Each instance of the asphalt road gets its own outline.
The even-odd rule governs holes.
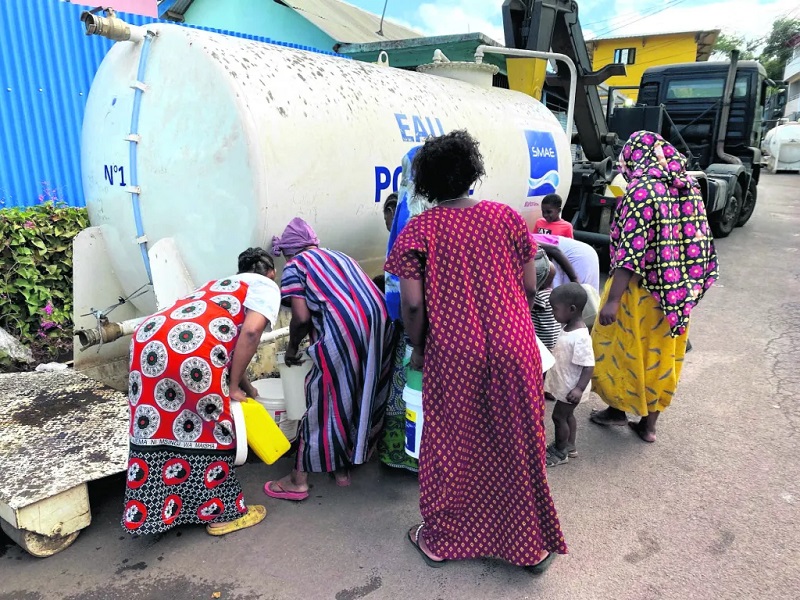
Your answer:
[[[428,569],[402,536],[418,520],[416,479],[389,472],[373,463],[356,472],[351,488],[337,488],[327,476],[313,477],[312,497],[302,505],[268,499],[260,492],[263,481],[283,475],[289,464],[248,464],[239,471],[249,502],[264,501],[270,513],[262,525],[221,539],[208,537],[200,527],[185,527],[155,538],[131,539],[119,527],[123,481],[120,476],[98,482],[91,487],[94,521],[71,548],[49,559],[35,559],[0,537],[0,600],[211,599],[217,591],[221,599],[479,599],[792,599],[800,597],[800,374],[800,175],[763,176],[759,204],[750,224],[717,243],[723,276],[695,313],[690,331],[694,349],[688,356],[680,388],[672,407],[661,417],[658,443],[645,446],[628,428],[602,429],[587,421],[592,402],[578,408],[580,458],[551,471],[550,481],[570,549],[569,556],[559,558],[545,577],[535,580],[521,570],[490,559],[450,564],[439,570]]]

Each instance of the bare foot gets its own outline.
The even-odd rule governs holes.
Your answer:
[[[637,434],[642,440],[648,443],[654,443],[656,440],[656,435],[654,430],[649,430],[646,426],[645,418],[637,422],[629,422],[628,424]]]

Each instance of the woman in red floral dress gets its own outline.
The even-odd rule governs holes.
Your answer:
[[[131,368],[129,377],[130,447],[123,527],[132,534],[159,533],[177,525],[192,523],[206,525],[209,534],[220,535],[257,524],[267,515],[264,506],[245,506],[242,489],[233,471],[237,436],[231,413],[231,400],[243,400],[246,395],[255,396],[256,392],[245,376],[246,367],[256,351],[261,335],[267,326],[275,323],[280,305],[280,290],[274,281],[275,271],[271,255],[259,248],[252,248],[239,255],[239,275],[208,282],[193,293],[147,319],[135,330],[131,344]]]
[[[535,248],[523,218],[509,206],[487,201],[475,202],[468,192],[485,171],[477,143],[464,130],[428,140],[414,159],[416,192],[437,205],[410,220],[397,239],[384,269],[400,278],[403,320],[413,348],[412,364],[423,369],[423,429],[419,463],[420,509],[424,522],[408,531],[408,538],[429,566],[440,567],[446,560],[496,556],[540,575],[556,555],[567,551],[546,477],[542,367],[529,310],[536,291]]]

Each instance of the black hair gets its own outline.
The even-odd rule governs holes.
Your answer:
[[[382,293],[385,293],[385,274],[375,276],[372,280],[373,282],[378,288]]]
[[[396,209],[398,202],[398,193],[391,193],[386,199],[384,203],[383,210],[385,212]]]
[[[470,189],[475,182],[485,175],[483,158],[479,150],[479,143],[465,130],[458,130],[439,137],[428,138],[422,148],[417,152],[413,161],[414,183],[416,193],[433,203],[453,199]]]
[[[559,194],[552,193],[547,195],[542,199],[541,204],[542,206],[546,205],[553,206],[560,210],[562,207],[563,201]]]
[[[572,282],[557,287],[551,292],[550,299],[551,304],[569,305],[574,305],[578,313],[582,314],[588,300],[588,295],[584,288],[578,283]]]
[[[238,257],[238,273],[253,272],[264,275],[268,272],[275,269],[273,257],[265,250],[259,247],[251,247],[241,253]]]

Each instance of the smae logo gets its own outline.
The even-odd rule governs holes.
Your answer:
[[[527,197],[538,196],[543,196],[550,193],[554,193],[559,184],[558,157],[553,135],[549,132],[526,130],[525,134],[529,153],[530,167]]]

